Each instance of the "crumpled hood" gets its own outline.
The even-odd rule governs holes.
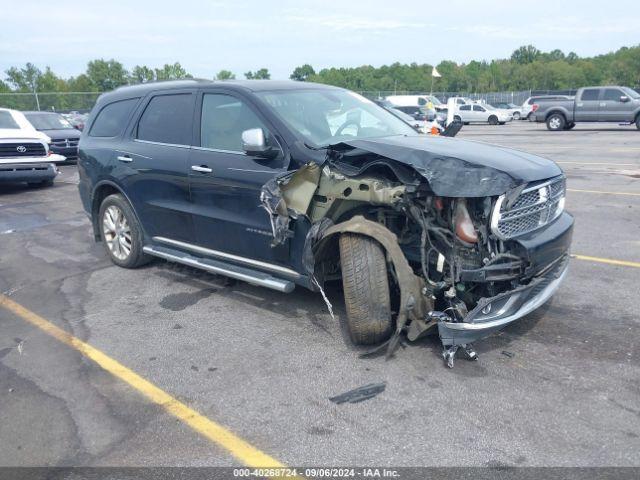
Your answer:
[[[395,136],[389,137],[345,141],[340,144],[388,158],[412,167],[421,175],[427,179],[431,188],[436,195],[452,197],[476,197],[500,195],[522,184],[554,177],[562,174],[562,170],[551,160],[512,149],[479,142],[433,136]]]

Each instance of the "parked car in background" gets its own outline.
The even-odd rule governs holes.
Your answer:
[[[46,134],[51,139],[50,150],[54,153],[65,156],[67,160],[76,160],[78,153],[78,145],[80,137],[80,131],[73,127],[69,121],[64,118],[61,114],[53,112],[31,111],[23,112],[26,118],[35,129]]]
[[[387,96],[385,99],[398,107],[408,107],[412,106],[421,107],[427,107],[432,108],[438,111],[444,110],[446,113],[446,104],[444,104],[436,97],[432,95],[428,95],[397,95]]]
[[[564,95],[541,95],[537,96],[533,96],[524,101],[521,107],[521,118],[526,119],[532,121],[533,105],[542,101],[553,100],[564,100],[573,98],[572,96]]]
[[[342,280],[346,308],[346,324],[354,344],[378,344],[389,340],[387,353],[392,353],[404,330],[412,341],[437,328],[444,348],[443,356],[450,367],[458,348],[475,357],[469,344],[497,331],[541,306],[553,295],[565,275],[574,219],[564,211],[565,175],[552,160],[482,143],[417,134],[409,125],[360,95],[340,88],[306,82],[261,80],[220,82],[184,80],[123,87],[99,97],[81,138],[78,168],[81,203],[92,222],[95,239],[104,242],[106,254],[120,267],[135,268],[157,257],[288,293],[297,285],[320,292],[327,281]]]
[[[495,102],[490,105],[497,109],[506,111],[511,114],[514,120],[520,120],[522,117],[522,107],[516,105],[512,103],[500,102]]]
[[[488,123],[492,125],[503,125],[514,118],[506,111],[495,109],[489,105],[471,104],[470,103],[458,106],[454,115],[454,120],[460,121],[464,124],[475,123]]]
[[[51,141],[50,137],[44,133],[37,130],[32,125],[27,119],[23,113],[17,110],[2,108],[0,108],[4,119],[3,123],[4,127],[0,127],[0,130],[8,128],[13,131],[9,133],[16,134],[15,129],[23,130],[22,134],[24,138],[36,138],[42,140],[48,145]]]
[[[374,104],[375,103],[388,111],[398,118],[411,126],[419,133],[426,133],[425,121],[416,120],[413,116],[408,114],[401,110],[396,107],[388,101],[383,99],[374,100]]]
[[[57,172],[55,165],[51,162],[47,142],[40,137],[35,130],[22,129],[7,109],[0,109],[0,183],[15,182],[25,182],[33,186],[41,186],[52,185]]]
[[[603,87],[586,87],[578,90],[575,99],[569,99],[553,101],[546,99],[538,104],[534,104],[533,118],[537,122],[545,122],[549,130],[554,131],[568,130],[572,128],[579,122],[609,122],[635,124],[640,131],[640,94],[631,88],[620,86],[605,86]]]
[[[80,131],[84,129],[88,116],[88,114],[84,113],[80,113],[76,111],[71,111],[73,112],[65,113],[61,114],[73,127]]]

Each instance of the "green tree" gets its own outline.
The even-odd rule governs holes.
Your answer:
[[[249,71],[244,74],[245,78],[250,80],[255,79],[270,79],[270,74],[267,68],[261,68],[255,72]]]
[[[101,91],[109,91],[114,89],[127,83],[128,74],[123,65],[123,64],[113,59],[109,60],[99,59],[88,62],[86,74],[93,84]]]
[[[38,91],[39,81],[42,76],[42,71],[37,67],[31,63],[27,63],[23,68],[12,67],[5,72],[6,73],[8,82],[14,86],[19,91]]]
[[[146,66],[136,65],[132,70],[129,76],[129,83],[134,84],[145,83],[155,81],[156,77],[154,70]]]
[[[298,81],[307,81],[309,77],[315,75],[316,73],[312,66],[308,64],[303,65],[295,68],[291,75],[290,74],[290,79]]]
[[[219,80],[234,80],[236,77],[234,73],[228,70],[219,70],[214,79]]]
[[[179,62],[172,64],[165,64],[161,69],[155,68],[155,74],[156,80],[172,80],[189,78],[193,78],[181,65]]]
[[[522,46],[513,52],[511,56],[511,60],[519,64],[524,64],[531,63],[536,60],[540,57],[541,53],[537,48],[532,45],[528,45],[526,46]]]

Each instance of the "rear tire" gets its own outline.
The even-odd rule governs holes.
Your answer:
[[[355,234],[345,233],[340,236],[339,244],[342,273],[343,286],[347,315],[347,324],[350,336],[354,344],[361,345],[367,345],[379,343],[389,338],[393,329],[393,322],[391,316],[390,295],[385,254],[380,244],[371,238]]]
[[[104,199],[99,210],[99,225],[102,241],[106,251],[113,263],[124,268],[136,268],[150,261],[151,257],[143,253],[143,231],[132,208],[126,199],[121,194],[112,194]]]
[[[498,119],[495,115],[491,115],[488,119],[488,123],[492,125],[497,125],[498,123]]]
[[[565,129],[566,121],[563,115],[558,113],[554,113],[547,118],[546,123],[548,130],[553,131],[561,131]]]
[[[521,119],[521,115],[520,112],[514,112],[513,115],[513,119],[515,120],[519,120]]]

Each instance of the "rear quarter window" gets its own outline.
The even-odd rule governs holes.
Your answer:
[[[140,98],[132,98],[111,103],[101,109],[93,123],[88,136],[97,137],[114,137],[122,133],[127,123],[133,109]]]
[[[193,97],[191,93],[184,94],[165,94],[154,96],[147,106],[138,124],[137,136],[139,140],[178,145],[190,145],[192,136],[193,104]]]
[[[590,100],[596,100],[598,99],[600,90],[598,89],[586,89],[582,91],[581,100],[589,101]]]

